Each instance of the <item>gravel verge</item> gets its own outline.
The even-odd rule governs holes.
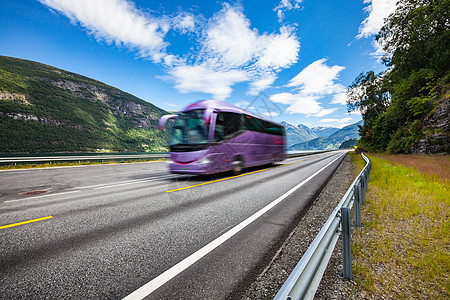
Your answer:
[[[351,162],[351,157],[347,154],[329,182],[312,205],[297,227],[292,232],[273,258],[271,262],[257,278],[255,282],[250,286],[244,295],[242,299],[272,299],[276,294],[301,258],[337,205],[354,179],[354,168]],[[352,288],[354,282],[342,278],[341,243],[340,238],[334,250],[314,299],[348,299],[352,298]]]

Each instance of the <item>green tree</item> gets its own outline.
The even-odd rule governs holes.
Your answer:
[[[386,73],[375,75],[373,71],[361,73],[349,87],[348,92],[348,111],[360,109],[364,120],[364,124],[360,131],[362,136],[358,145],[370,149],[393,152],[408,152],[409,148],[418,140],[424,137],[425,126],[423,121],[432,113],[440,98],[444,97],[449,85],[450,51],[450,0],[399,0],[396,11],[387,18],[376,39],[386,53],[382,59],[389,69]]]
[[[373,71],[365,72],[359,74],[349,87],[347,94],[347,107],[349,112],[359,109],[363,115],[365,123],[372,123],[377,117],[385,112],[389,104],[390,96],[386,82],[383,77],[383,74],[375,75]]]
[[[354,111],[359,109],[363,117],[364,123],[359,132],[361,136],[361,141],[360,143],[373,148],[373,132],[372,128],[380,115],[384,114],[389,105],[390,98],[390,94],[388,90],[387,82],[384,78],[382,73],[377,75],[372,71],[359,74],[350,86],[347,92],[347,108],[349,112]]]
[[[400,0],[397,4],[397,10],[387,18],[384,25],[376,37],[376,41],[382,46],[385,52],[384,61],[386,65],[392,67],[392,71],[390,76],[398,76],[398,78],[407,78],[413,71],[421,69],[430,69],[434,71],[437,76],[442,76],[448,72],[450,64],[450,0]]]

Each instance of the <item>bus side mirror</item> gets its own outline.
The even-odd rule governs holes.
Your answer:
[[[171,119],[178,119],[178,115],[170,114],[172,115],[165,115],[160,118],[158,128],[161,131],[165,131],[165,127],[168,120]]]

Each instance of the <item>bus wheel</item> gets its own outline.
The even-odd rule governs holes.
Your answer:
[[[273,155],[271,161],[270,165],[273,167],[277,166],[278,159],[277,158],[275,155]]]
[[[242,163],[240,159],[235,159],[232,164],[232,171],[233,175],[238,175],[242,173]]]

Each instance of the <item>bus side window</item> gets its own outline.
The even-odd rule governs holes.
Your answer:
[[[252,117],[247,115],[246,114],[244,120],[245,126],[245,128],[250,131],[263,132],[265,132],[263,121],[257,118]]]
[[[223,113],[219,113],[216,118],[216,122],[214,132],[214,141],[217,142],[222,141],[224,138],[223,132],[224,130],[224,118]]]
[[[214,142],[219,142],[225,139],[233,137],[237,133],[242,129],[242,123],[240,114],[224,112],[222,112],[217,115],[216,122],[214,137]]]
[[[269,134],[277,135],[282,136],[283,134],[282,127],[281,127],[278,125],[272,123],[266,122],[265,123],[265,132]]]

